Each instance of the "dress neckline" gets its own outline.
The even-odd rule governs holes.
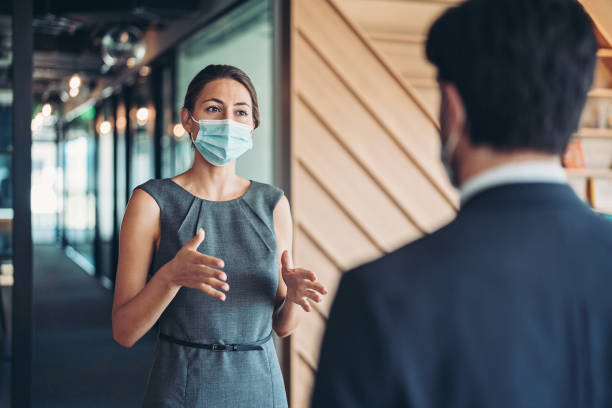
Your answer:
[[[214,204],[223,204],[235,202],[240,200],[244,198],[250,191],[253,188],[254,182],[253,180],[249,179],[250,184],[245,192],[241,195],[235,198],[228,200],[216,201],[218,200],[211,200],[205,199],[195,195],[187,190],[179,184],[170,178],[166,178],[169,182],[177,187],[191,197],[204,202]]]

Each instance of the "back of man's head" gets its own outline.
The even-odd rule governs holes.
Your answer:
[[[427,42],[427,57],[438,69],[440,80],[454,83],[463,100],[467,114],[470,139],[474,145],[487,145],[502,153],[526,150],[555,154],[563,152],[572,133],[576,130],[588,91],[591,87],[596,59],[597,45],[592,22],[577,0],[469,0],[445,12],[434,24],[430,30]]]

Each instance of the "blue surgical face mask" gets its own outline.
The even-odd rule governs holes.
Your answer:
[[[199,124],[199,131],[195,139],[192,138],[193,143],[203,157],[210,163],[216,166],[224,166],[234,161],[244,153],[252,148],[251,126],[234,121],[230,119],[216,120],[196,120],[192,115],[191,119]]]

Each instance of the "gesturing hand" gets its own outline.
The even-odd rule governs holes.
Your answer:
[[[300,268],[291,268],[288,251],[284,251],[281,257],[282,271],[282,276],[287,288],[287,300],[300,305],[306,312],[310,312],[311,308],[308,299],[319,303],[322,299],[321,295],[327,295],[327,289],[318,281],[316,275],[311,271]]]
[[[226,283],[227,277],[225,273],[215,268],[223,268],[224,264],[223,260],[200,253],[197,250],[198,246],[204,241],[205,235],[204,230],[200,228],[195,236],[182,247],[168,264],[168,279],[173,286],[184,286],[200,290],[208,295],[215,297],[223,301],[226,299],[226,295],[219,290],[228,291],[230,286]]]

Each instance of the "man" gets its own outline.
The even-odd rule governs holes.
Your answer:
[[[461,207],[456,219],[444,228],[377,260],[347,273],[342,280],[328,321],[312,403],[314,407],[538,407],[612,407],[612,224],[583,204],[568,185],[559,158],[576,128],[592,81],[597,48],[592,23],[578,2],[571,0],[469,0],[443,14],[431,28],[427,42],[427,58],[437,66],[442,100],[440,116],[443,153],[453,180],[461,188]]]

